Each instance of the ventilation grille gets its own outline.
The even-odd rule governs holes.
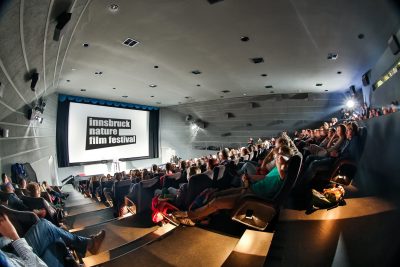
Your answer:
[[[127,38],[122,44],[129,47],[133,47],[137,45],[138,43],[139,45],[139,42],[131,38]]]

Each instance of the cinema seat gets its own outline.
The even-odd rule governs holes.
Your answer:
[[[232,212],[232,220],[236,221],[252,228],[259,230],[264,230],[273,219],[279,212],[280,208],[288,198],[292,189],[296,183],[300,171],[302,160],[302,156],[299,152],[290,158],[286,178],[280,191],[275,196],[273,199],[265,199],[253,194],[247,194],[241,197],[236,208]]]
[[[39,221],[39,219],[33,212],[23,211],[17,211],[9,208],[3,205],[0,205],[0,213],[2,214],[6,214],[11,222],[13,224],[16,229],[19,236],[24,236],[27,231],[28,231],[30,227]]]
[[[45,219],[49,220],[50,221],[57,226],[58,226],[59,222],[58,223],[57,217],[56,210],[50,206],[48,202],[43,198],[38,198],[26,196],[21,196],[21,199],[26,206],[30,209],[32,210],[36,209],[39,210],[44,209],[46,210],[46,214]]]

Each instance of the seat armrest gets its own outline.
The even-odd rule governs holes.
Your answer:
[[[264,230],[272,220],[275,216],[277,214],[277,210],[273,204],[273,203],[265,200],[256,196],[246,195],[239,200],[237,206],[233,209],[232,214],[232,220],[236,221],[252,228],[259,230]]]
[[[338,173],[338,172],[342,166],[348,165],[352,166],[357,167],[357,163],[353,160],[345,159],[339,159],[339,160],[335,162],[335,165],[333,170],[330,176],[330,180],[332,180]]]

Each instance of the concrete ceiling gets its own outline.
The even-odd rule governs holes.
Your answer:
[[[387,39],[400,28],[400,12],[394,0],[341,0],[329,1],[307,0],[227,0],[211,5],[205,0],[28,0],[7,0],[0,10],[0,68],[0,80],[5,91],[0,104],[1,111],[13,111],[44,94],[55,92],[159,106],[167,106],[196,101],[203,101],[234,97],[262,95],[271,93],[330,92],[347,90],[352,83],[361,87],[361,75],[374,65],[387,47]],[[57,42],[52,40],[56,18],[61,11],[70,9],[73,14],[62,40]],[[33,69],[37,69],[41,77],[35,95],[29,88],[30,81],[24,76]],[[127,37],[140,41],[136,47],[128,47],[121,44]],[[253,64],[249,58],[264,57],[264,63]],[[330,52],[339,54],[336,61],[326,60]],[[108,8],[113,4],[119,5],[115,13]],[[241,36],[249,36],[249,42],[241,42]],[[201,70],[201,75],[192,74],[192,70]],[[363,33],[363,40],[357,37]],[[274,88],[264,88],[270,84]],[[150,84],[158,85],[151,89]]]
[[[150,0],[142,1],[120,0],[97,0],[91,2],[85,11],[74,35],[62,74],[59,91],[71,94],[156,105],[166,106],[193,101],[203,101],[222,98],[264,94],[272,92],[279,93],[318,92],[346,90],[352,84],[361,86],[361,75],[373,65],[386,48],[389,36],[400,28],[400,20],[395,8],[387,1],[365,0],[344,0],[330,1],[308,0],[299,1],[291,0],[274,1],[270,0],[227,0],[211,5],[205,0]],[[121,44],[128,37],[140,41],[136,47],[127,47]],[[249,60],[254,57],[264,57],[264,63],[254,64]],[[336,61],[326,60],[330,52],[339,54]],[[118,5],[118,12],[112,12],[109,8],[112,3]],[[248,42],[241,42],[240,36],[250,37]],[[191,74],[192,70],[201,70],[201,75]],[[273,85],[272,89],[266,89],[266,85]],[[357,37],[363,33],[363,40]],[[158,85],[151,89],[150,84]],[[94,72],[103,72],[99,76]],[[221,93],[227,89],[230,93]],[[322,86],[315,85],[322,82]]]

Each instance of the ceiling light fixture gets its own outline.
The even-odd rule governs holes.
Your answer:
[[[156,104],[161,104],[161,102],[156,102]]]
[[[246,96],[248,94],[244,93],[243,92],[243,96]]]
[[[266,74],[261,74],[262,77],[266,77],[268,75]]]
[[[154,98],[153,94],[152,96],[149,97]]]
[[[330,60],[336,60],[338,58],[338,54],[336,53],[328,53],[327,59]]]
[[[361,33],[360,34],[359,33],[357,37],[359,38],[357,39],[364,39],[365,35]]]
[[[83,47],[89,47],[89,43],[83,43]]]
[[[319,86],[317,87],[324,85],[321,83],[316,83],[315,87],[316,86]]]
[[[242,42],[246,42],[249,41],[249,37],[245,36],[241,36],[240,39]]]
[[[231,91],[229,90],[223,90],[220,92],[225,93],[229,93]]]
[[[115,90],[117,88],[114,87],[111,89]]]
[[[87,90],[85,89],[80,89],[80,91],[85,92]]]
[[[158,86],[155,84],[150,84],[149,87],[154,88]]]
[[[337,71],[337,74],[342,74],[342,72],[341,71]]]
[[[125,95],[121,97],[126,98],[129,97]]]
[[[109,10],[112,12],[117,12],[119,10],[119,6],[116,4],[112,4],[109,6]]]
[[[199,87],[202,85],[198,84],[195,86]]]
[[[251,61],[255,64],[263,63],[264,61],[265,60],[261,57],[256,57],[254,58],[250,58]]]
[[[194,70],[190,72],[193,74],[198,75],[202,73],[200,70]]]
[[[271,85],[267,85],[266,84],[265,88],[269,89],[274,87]]]
[[[68,80],[67,78],[66,82],[70,82],[69,78]]]
[[[157,65],[155,65],[154,68],[159,68],[159,66]]]

